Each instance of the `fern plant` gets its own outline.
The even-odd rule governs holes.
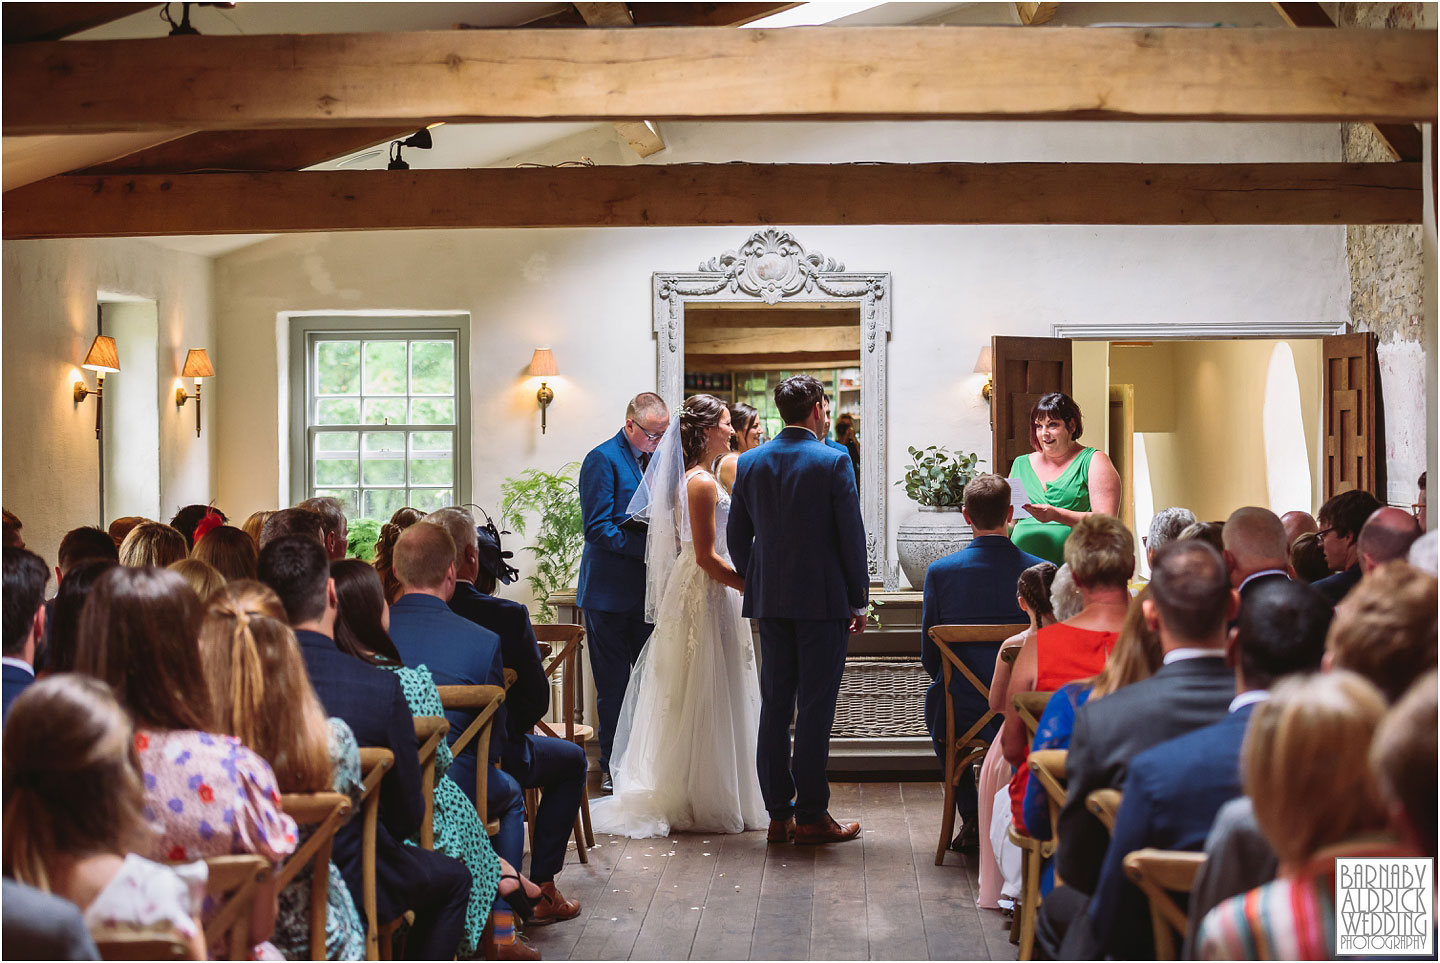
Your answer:
[[[521,536],[526,535],[527,517],[532,514],[539,516],[539,526],[532,542],[523,549],[535,556],[535,572],[526,578],[538,604],[537,621],[547,623],[555,621],[556,611],[549,603],[550,596],[571,587],[576,575],[583,548],[583,527],[577,480],[580,464],[571,461],[554,473],[531,468],[503,482],[501,512],[503,525]]]

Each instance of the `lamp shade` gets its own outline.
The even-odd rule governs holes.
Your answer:
[[[201,378],[202,377],[214,377],[214,371],[205,349],[189,349],[187,355],[181,375],[183,377]]]
[[[982,374],[989,374],[993,373],[993,357],[992,346],[987,344],[981,348],[973,373]]]
[[[558,375],[558,369],[552,352],[549,347],[535,348],[529,367],[529,372],[532,377],[549,377]]]
[[[97,336],[93,341],[81,366],[87,369],[99,372],[117,372],[121,370],[118,356],[118,352],[115,340],[107,336]]]

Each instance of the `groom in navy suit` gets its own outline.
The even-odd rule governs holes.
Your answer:
[[[583,611],[596,693],[603,792],[611,791],[609,760],[619,714],[633,665],[654,627],[644,620],[646,573],[644,531],[621,526],[627,520],[627,507],[642,479],[645,468],[669,424],[670,414],[662,397],[645,391],[628,404],[625,425],[617,434],[588,453],[580,471],[579,486],[585,543],[578,578],[577,604]]]
[[[829,421],[829,405],[819,381],[805,374],[781,381],[773,395],[786,427],[774,440],[740,456],[726,535],[735,569],[746,576],[742,615],[760,620],[762,709],[756,759],[760,785],[771,818],[769,841],[814,844],[856,838],[860,823],[837,823],[828,813],[829,790],[826,773],[830,737],[850,633],[864,631],[869,582],[865,535],[849,453],[832,450],[821,442]],[[789,730],[793,717],[795,725],[793,757]]]

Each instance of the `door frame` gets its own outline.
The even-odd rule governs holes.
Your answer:
[[[1348,322],[1236,322],[1214,323],[1182,322],[1062,322],[1051,324],[1051,337],[1095,341],[1160,340],[1297,339],[1318,339],[1326,336],[1353,333]]]

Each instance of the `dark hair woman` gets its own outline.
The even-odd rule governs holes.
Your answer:
[[[111,559],[87,559],[73,565],[60,583],[54,605],[51,625],[46,647],[37,658],[37,670],[52,673],[74,672],[80,616],[85,602],[91,590],[101,575],[119,564]]]
[[[726,490],[730,491],[733,485],[737,467],[739,455],[760,445],[762,436],[761,425],[757,410],[749,405],[739,402],[728,405],[732,427],[734,432],[729,445],[730,450],[719,457],[714,464],[714,473]]]
[[[241,529],[226,525],[213,527],[195,542],[189,557],[209,563],[227,580],[254,579],[257,573],[258,555],[255,541]]]

